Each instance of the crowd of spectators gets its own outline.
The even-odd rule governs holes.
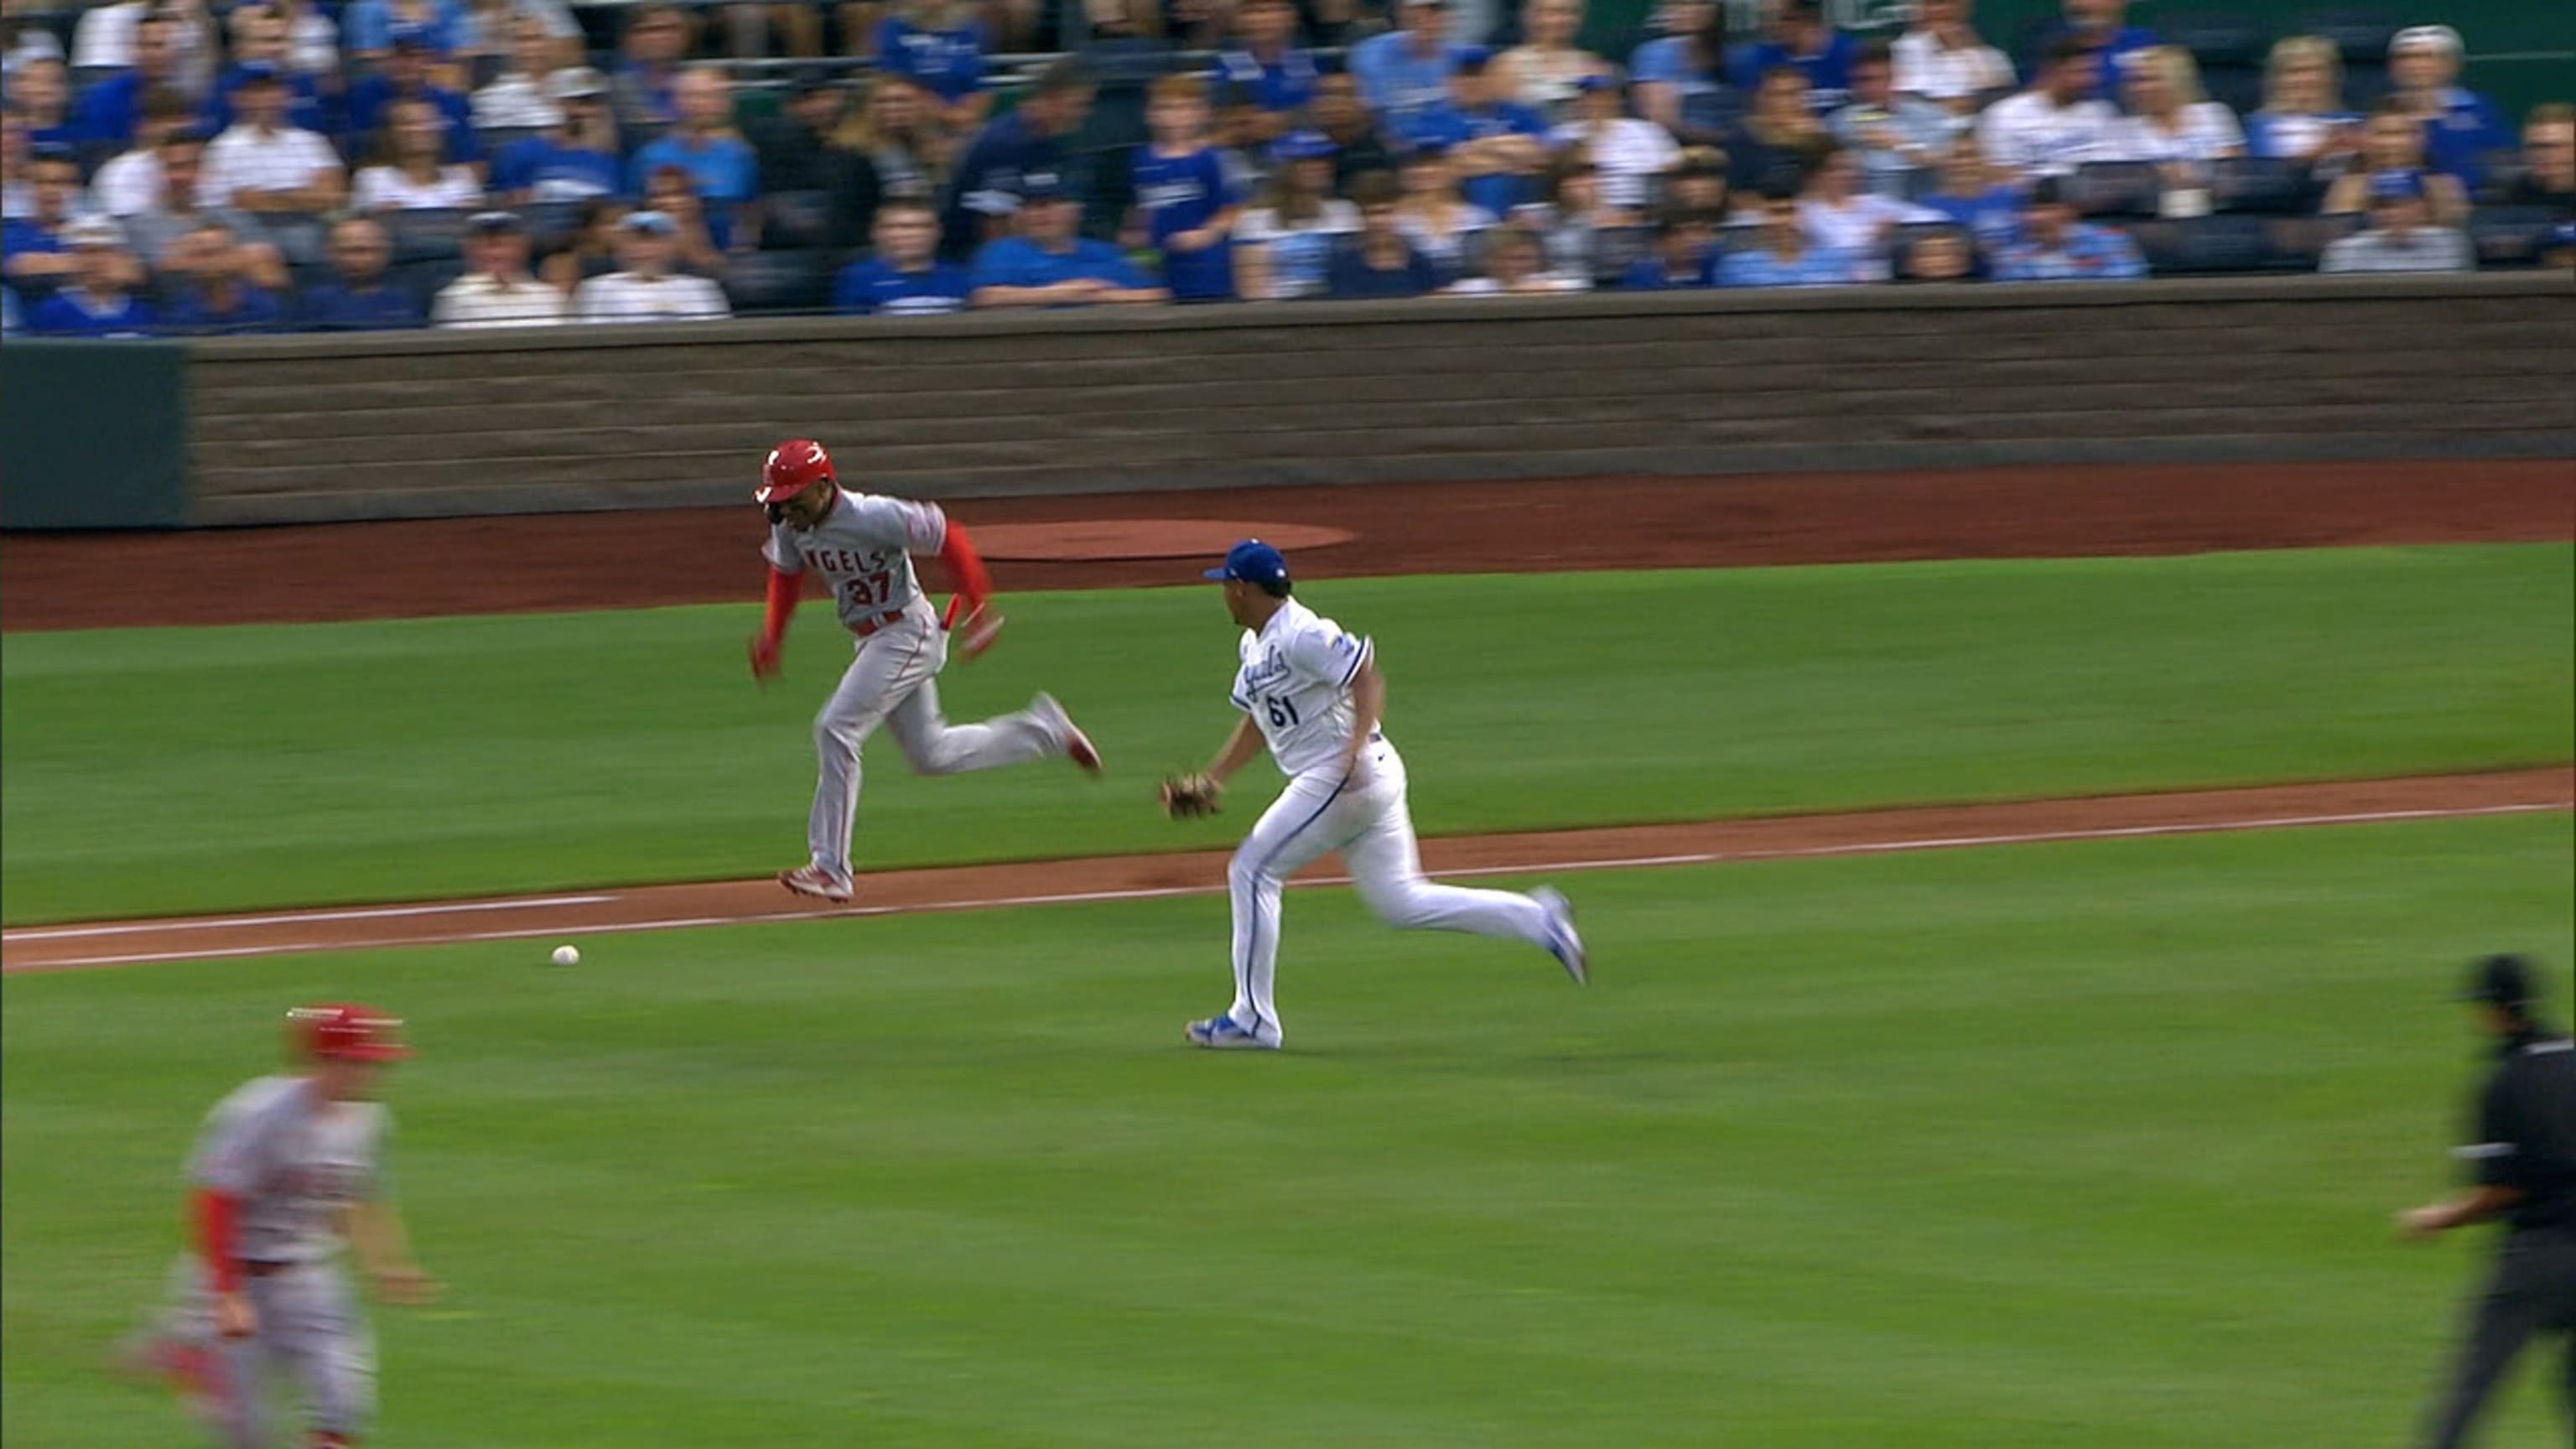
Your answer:
[[[1083,34],[1025,85],[996,86],[995,46],[1071,20],[1018,0],[617,7],[613,32],[588,32],[561,0],[124,0],[87,9],[68,34],[12,18],[5,63],[5,319],[11,330],[78,336],[686,320],[815,305],[858,313],[1643,289],[2112,279],[2263,263],[2345,271],[2463,271],[2489,255],[2576,266],[2576,108],[2543,104],[2514,126],[2460,81],[2461,38],[2442,25],[2392,28],[2365,88],[2350,83],[2351,44],[2292,35],[2247,67],[2235,102],[2212,93],[2192,50],[2130,21],[2124,0],[2065,0],[2063,23],[2017,61],[1977,31],[1968,0],[1923,0],[1899,35],[1838,32],[1815,0],[1767,0],[1758,32],[1737,36],[1712,0],[1667,0],[1624,65],[1582,49],[1583,0],[1394,0],[1392,14],[1313,0],[1187,0],[1075,7]],[[859,62],[802,65],[777,85],[747,87],[719,51],[818,51],[834,33]],[[1113,95],[1139,101],[1129,134],[1106,116]]]

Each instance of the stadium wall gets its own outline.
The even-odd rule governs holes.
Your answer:
[[[2003,288],[1879,288],[996,314],[927,319],[824,318],[690,325],[216,339],[190,345],[182,403],[145,387],[161,347],[10,343],[8,525],[14,527],[269,523],[697,504],[737,497],[761,451],[782,435],[833,440],[874,479],[925,496],[1636,472],[1701,473],[2009,464],[2576,455],[2576,343],[2564,274],[2455,277],[2238,279]],[[169,408],[184,420],[186,496],[181,510],[106,507],[96,479],[103,458],[151,460]],[[17,385],[59,356],[118,361],[131,354],[136,404],[116,410]],[[64,418],[124,448],[24,446]]]

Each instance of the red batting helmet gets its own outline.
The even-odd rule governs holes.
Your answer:
[[[781,503],[799,494],[818,481],[835,481],[835,476],[829,455],[820,443],[809,439],[790,439],[771,449],[763,466],[760,486],[755,491],[755,500],[763,504]]]
[[[290,1044],[301,1056],[314,1060],[334,1059],[374,1062],[398,1060],[410,1056],[410,1049],[399,1040],[400,1019],[378,1009],[354,1004],[323,1004],[296,1008],[288,1013]]]

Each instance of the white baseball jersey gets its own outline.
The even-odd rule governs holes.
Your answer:
[[[1246,631],[1240,644],[1240,665],[1230,696],[1234,705],[1250,714],[1282,772],[1292,777],[1340,764],[1356,720],[1350,686],[1374,652],[1371,644],[1290,597],[1259,632]]]
[[[1989,107],[1978,123],[1978,138],[1988,161],[2008,171],[2044,175],[2065,175],[2084,162],[2104,159],[2103,149],[2118,115],[2105,101],[2085,100],[2061,107],[2042,94],[2026,91]]]
[[[775,569],[798,575],[810,568],[822,574],[831,584],[836,611],[844,627],[855,628],[906,609],[921,594],[910,559],[911,552],[936,553],[945,544],[945,514],[935,505],[841,490],[832,510],[811,530],[801,530],[784,521],[775,526],[763,552]]]
[[[380,1102],[319,1100],[312,1078],[273,1075],[251,1081],[230,1095],[210,1113],[190,1160],[190,1176],[197,1185],[240,1198],[238,1256],[253,1262],[319,1261],[334,1256],[341,1247],[344,1209],[382,1194],[379,1153],[392,1121]]]

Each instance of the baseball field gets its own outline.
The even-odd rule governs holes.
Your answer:
[[[1390,934],[1328,882],[1290,893],[1279,980],[1291,1049],[1274,1057],[1191,1053],[1179,1027],[1226,1004],[1225,851],[1266,797],[1257,772],[1217,820],[1176,826],[1152,808],[1152,779],[1203,759],[1227,728],[1232,631],[1186,558],[999,559],[1012,622],[1001,649],[940,679],[948,713],[973,719],[1052,689],[1110,756],[1104,781],[1051,764],[934,780],[871,748],[852,909],[807,909],[765,879],[800,856],[814,711],[847,649],[810,602],[769,693],[744,676],[757,515],[666,515],[672,535],[577,550],[653,560],[654,594],[521,569],[578,552],[555,520],[5,544],[0,992],[0,1440],[75,1449],[184,1443],[176,1405],[105,1370],[181,1243],[179,1161],[206,1106],[276,1060],[278,1012],[300,999],[359,998],[399,1010],[420,1053],[392,1081],[397,1189],[442,1302],[376,1312],[388,1449],[706,1445],[2246,1447],[2397,1444],[2430,1385],[2479,1246],[2398,1247],[2388,1215],[2440,1189],[2475,1046],[2446,995],[2471,954],[2533,952],[2565,1017],[2576,922],[2576,479],[2556,466],[1987,481],[1946,513],[1932,481],[1720,482],[1628,500],[1616,484],[1184,495],[957,506],[970,522],[1338,523],[1359,537],[1300,558],[1299,597],[1375,638],[1432,868],[1563,887],[1582,910],[1596,981],[1578,991],[1544,957],[1465,937]],[[2536,1361],[2506,1395],[2488,1439],[2505,1449],[2565,1443]],[[347,558],[429,559],[410,591]]]

